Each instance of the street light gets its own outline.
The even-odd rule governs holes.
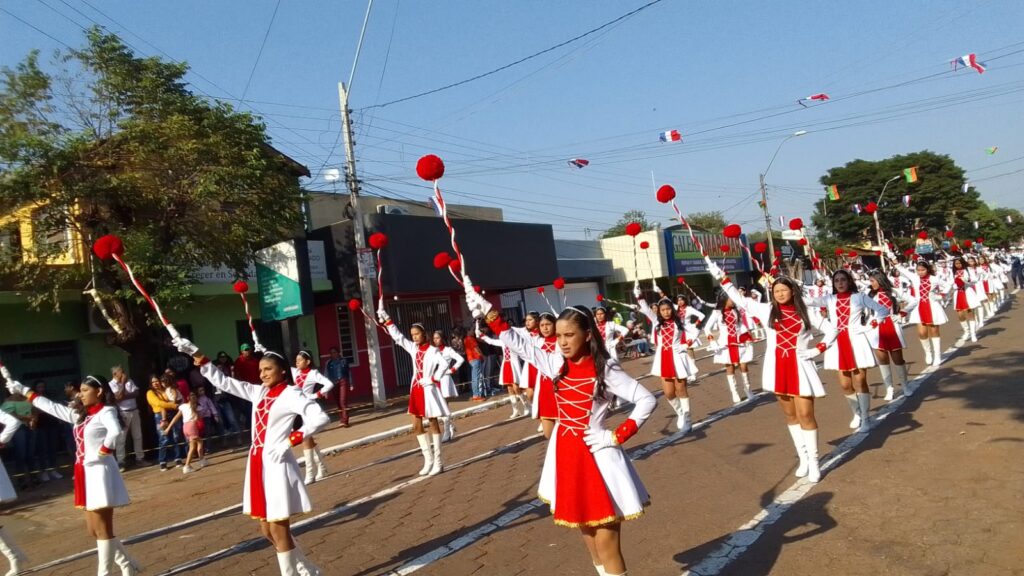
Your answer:
[[[762,199],[762,206],[765,218],[769,250],[774,258],[774,247],[771,224],[771,217],[768,210],[767,195],[765,177],[770,169],[783,145],[792,138],[802,136],[808,133],[806,130],[799,130],[786,137],[780,142],[767,167],[759,176]]]
[[[876,228],[876,232],[878,244],[878,249],[884,251],[885,249],[883,246],[884,240],[877,209],[873,213],[873,218]],[[903,175],[896,175],[885,183],[876,203],[879,208],[880,206],[885,192],[889,184],[903,177]],[[885,258],[881,259],[883,271],[885,270]]]

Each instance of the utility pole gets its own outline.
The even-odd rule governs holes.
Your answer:
[[[366,237],[363,219],[358,200],[360,188],[357,176],[347,88],[343,82],[339,82],[338,87],[341,112],[343,123],[343,131],[346,161],[346,180],[350,193],[350,200],[353,212],[353,226],[361,297],[362,303],[373,303],[373,281],[364,269],[362,251],[366,249]],[[380,357],[380,344],[376,324],[364,315],[364,325],[366,336],[369,367],[374,406],[379,410],[387,407]]]
[[[765,221],[766,225],[767,241],[769,249],[769,262],[771,262],[774,257],[774,247],[772,230],[771,217],[768,210],[767,193],[764,175],[763,173],[759,175],[760,186],[762,197],[761,205],[764,213]]]

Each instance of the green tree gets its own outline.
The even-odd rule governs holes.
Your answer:
[[[816,202],[812,222],[819,233],[821,245],[874,243],[876,239],[874,220],[866,211],[856,215],[852,208],[855,203],[865,207],[871,202],[877,203],[887,180],[897,178],[887,186],[877,213],[886,240],[896,240],[899,244],[910,245],[912,237],[921,230],[926,230],[938,240],[947,226],[956,226],[981,205],[977,191],[972,187],[963,193],[964,171],[948,156],[925,151],[915,153],[895,156],[881,161],[854,160],[841,167],[832,168],[820,180],[824,186],[837,185],[841,198],[837,202],[824,198]],[[902,175],[903,169],[917,167],[918,182],[908,183]],[[911,195],[909,207],[904,206],[901,199],[905,195]]]
[[[647,220],[645,212],[641,210],[630,210],[625,212],[618,222],[602,234],[600,238],[608,238],[625,234],[625,229],[628,224],[635,222],[640,224],[643,231],[651,230],[655,225]]]
[[[711,211],[707,212],[696,212],[686,216],[688,223],[694,228],[698,228],[708,232],[719,233],[727,224],[721,211]]]
[[[250,264],[254,250],[292,236],[301,224],[301,192],[297,183],[297,167],[270,147],[263,122],[224,103],[210,101],[189,92],[184,81],[188,65],[135,56],[117,37],[94,28],[87,33],[85,47],[57,54],[52,74],[41,70],[37,52],[30,53],[20,65],[0,70],[0,204],[7,210],[25,206],[44,207],[36,212],[37,236],[51,236],[72,228],[88,242],[108,232],[121,236],[135,274],[168,312],[188,302],[195,271],[204,265],[227,266],[240,273]],[[155,318],[116,268],[91,259],[97,288],[112,295],[113,312],[125,330],[110,341],[130,353],[134,377],[151,370],[160,331],[154,328]],[[58,289],[83,287],[90,270],[46,265],[46,258],[65,247],[55,243],[37,245],[38,259],[10,259],[0,265],[6,287],[29,294],[34,307],[56,306]]]

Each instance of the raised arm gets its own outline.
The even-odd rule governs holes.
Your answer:
[[[251,402],[259,401],[261,386],[235,379],[227,376],[220,370],[210,362],[205,362],[200,368],[200,372],[213,386],[222,391]]]
[[[4,426],[2,433],[0,433],[0,444],[5,445],[9,443],[17,430],[22,424],[20,420],[5,411],[0,411],[0,424]]]
[[[561,353],[549,353],[542,351],[540,347],[536,346],[532,339],[523,335],[517,331],[510,328],[503,318],[499,317],[489,324],[492,331],[498,335],[503,344],[525,361],[537,367],[540,373],[549,378],[554,378],[557,374],[563,361]]]
[[[413,357],[416,355],[417,347],[409,338],[405,336],[389,317],[384,323],[386,330],[395,343]]]
[[[28,389],[27,388],[23,394],[31,402],[32,406],[50,415],[73,425],[77,422],[77,414],[67,406],[55,402]],[[12,384],[8,384],[9,390]]]

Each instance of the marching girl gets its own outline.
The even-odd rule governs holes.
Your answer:
[[[527,402],[524,407],[525,415],[536,418],[536,414],[532,412],[535,393],[536,382],[538,378],[537,368],[531,364],[524,358],[522,361],[520,377],[520,389],[525,389]],[[539,346],[541,339],[539,329],[540,313],[533,311],[528,311],[525,317],[523,327],[514,327],[513,329]]]
[[[538,431],[542,431],[545,437],[550,439],[559,415],[555,399],[553,381],[542,371],[540,366],[535,366],[537,373],[534,389],[533,408],[533,417],[541,421]],[[539,333],[539,338],[536,345],[542,352],[550,354],[555,352],[557,339],[556,334],[556,317],[552,313],[542,312],[538,323]],[[531,358],[524,355],[525,359]]]
[[[753,359],[752,339],[745,316],[726,293],[720,292],[717,300],[716,307],[705,324],[704,331],[711,340],[711,348],[714,353],[713,363],[725,366],[727,381],[733,404],[742,402],[737,385],[736,371],[738,367],[743,384],[744,398],[748,400],[752,397],[749,380],[748,365]],[[711,335],[716,330],[718,334],[717,339]]]
[[[980,266],[987,279],[984,283],[985,288],[988,298],[988,313],[989,317],[994,316],[998,310],[1001,304],[999,297],[1000,293],[1003,289],[1003,285],[1000,279],[1000,275],[994,262],[989,260],[988,256],[982,255]]]
[[[784,413],[788,428],[800,462],[794,476],[806,477],[809,482],[817,483],[821,476],[818,459],[818,428],[814,411],[814,400],[826,395],[813,358],[825,351],[836,338],[835,328],[826,320],[820,326],[824,334],[823,340],[814,346],[811,320],[802,293],[802,284],[787,277],[778,277],[771,285],[771,303],[755,303],[742,299],[731,281],[719,267],[707,257],[710,274],[718,281],[729,298],[742,306],[745,313],[760,319],[766,331],[766,350],[762,380],[762,388],[774,393]]]
[[[129,505],[130,499],[116,460],[112,454],[116,447],[117,438],[122,429],[113,395],[106,380],[89,375],[82,381],[77,401],[71,408],[54,402],[12,379],[4,367],[3,372],[9,392],[25,396],[34,407],[58,419],[72,424],[76,450],[73,479],[75,508],[85,509],[87,530],[96,540],[98,563],[98,574],[102,576],[111,574],[116,564],[123,576],[130,576],[141,572],[141,568],[115,536],[113,526],[114,508]]]
[[[304,350],[296,354],[295,365],[291,370],[292,378],[295,385],[302,393],[311,398],[324,399],[336,384],[314,367],[312,354]],[[305,473],[304,484],[308,485],[324,479],[328,474],[325,462],[312,434],[304,435],[302,444],[305,464]],[[301,427],[303,422],[297,420],[294,426]],[[318,383],[321,387],[318,391],[316,388]]]
[[[499,384],[505,387],[509,395],[512,411],[508,419],[513,419],[530,414],[524,395],[520,395],[520,383],[522,379],[520,361],[518,355],[514,354],[502,341],[484,334],[478,326],[477,331],[477,338],[492,346],[502,349],[502,361],[499,372]]]
[[[657,313],[644,300],[638,281],[633,288],[641,312],[652,322],[652,333],[654,348],[654,357],[651,368],[651,375],[661,377],[663,391],[669,404],[677,415],[677,428],[685,434],[691,429],[690,404],[687,387],[687,379],[694,377],[698,371],[696,364],[686,352],[692,341],[687,335],[684,327],[669,298],[661,298],[656,305]]]
[[[598,331],[602,341],[605,345],[610,357],[614,360],[619,360],[617,348],[618,342],[622,340],[628,332],[626,328],[614,322],[608,321],[608,311],[605,306],[600,305],[593,309],[593,313]]]
[[[475,318],[485,316],[489,326],[513,351],[531,362],[553,382],[558,413],[558,426],[548,445],[537,496],[549,503],[556,524],[579,529],[597,574],[609,576],[627,574],[620,541],[621,522],[639,517],[649,503],[649,495],[621,445],[634,435],[656,407],[654,396],[627,374],[616,361],[610,359],[589,310],[584,306],[566,308],[557,318],[558,352],[545,352],[519,333],[512,330],[483,297],[470,290],[465,296]],[[628,419],[615,430],[605,429],[604,422],[614,397],[635,405]]]
[[[900,271],[911,284],[912,293],[916,295],[916,305],[910,310],[908,319],[909,323],[918,324],[918,333],[925,355],[925,364],[938,366],[941,362],[941,342],[939,332],[939,327],[947,322],[947,317],[940,302],[942,293],[947,291],[945,285],[935,276],[934,269],[930,263],[924,260],[919,260],[915,266],[915,273],[911,274],[901,267]]]
[[[872,330],[867,334],[875,355],[886,389],[884,400],[893,401],[895,390],[894,382],[902,388],[904,396],[911,396],[915,390],[908,385],[907,370],[902,350],[907,347],[901,329],[894,321],[894,317],[905,317],[907,313],[906,309],[901,309],[899,301],[893,287],[885,273],[877,269],[869,274],[870,291],[869,295],[880,305],[886,308],[891,313],[883,319],[873,315],[871,322]]]
[[[14,542],[12,538],[0,526],[0,552],[8,559],[10,566],[7,576],[15,576],[21,572],[23,563],[27,562],[27,556]],[[0,436],[0,448],[9,444],[17,430],[21,425],[21,421],[14,416],[5,411],[0,411],[0,424],[4,425]],[[0,503],[14,501],[17,495],[4,466],[0,460]],[[4,368],[4,379],[10,381],[9,375]]]
[[[443,469],[441,454],[442,436],[438,419],[451,415],[449,409],[436,382],[427,370],[434,367],[433,356],[437,352],[428,341],[426,331],[422,324],[414,323],[409,329],[410,338],[407,338],[395,324],[385,310],[382,308],[378,310],[378,317],[395,343],[409,355],[413,362],[413,378],[411,384],[408,412],[412,419],[412,427],[424,459],[424,464],[418,475],[438,475]],[[423,419],[428,419],[428,429],[424,430]]]
[[[869,429],[870,396],[867,380],[867,369],[876,365],[871,345],[866,335],[870,328],[864,324],[864,315],[873,312],[878,322],[889,317],[889,310],[865,294],[856,291],[855,279],[849,271],[841,269],[833,272],[831,280],[834,294],[816,299],[810,299],[808,304],[814,306],[824,306],[828,308],[828,316],[836,330],[836,344],[825,353],[824,369],[838,371],[840,384],[853,414],[849,427],[863,432]]]
[[[966,262],[962,257],[958,257],[953,260],[953,299],[954,307],[961,325],[964,339],[969,336],[972,342],[977,342],[977,324],[974,310],[980,306],[976,292],[972,289],[975,283],[974,276],[969,270]]]
[[[694,294],[694,298],[698,301],[698,307],[687,306],[686,297],[681,293],[676,296],[676,312],[687,334],[689,335],[692,342],[687,348],[687,353],[692,361],[696,360],[695,350],[702,345],[700,338],[700,330],[697,325],[705,320],[706,316],[699,308],[708,304]],[[659,293],[659,297],[666,297],[656,285],[655,286]],[[695,373],[691,381],[696,382],[698,378]]]
[[[972,282],[967,289],[975,294],[975,306],[973,309],[976,320],[976,328],[979,329],[983,328],[986,320],[989,316],[985,305],[987,301],[984,285],[985,276],[983,272],[978,266],[978,261],[976,257],[972,255],[966,257],[968,274]]]
[[[458,398],[458,393],[453,376],[464,363],[464,358],[451,348],[446,346],[444,332],[437,330],[432,333],[432,343],[435,350],[435,363],[428,371],[432,378],[437,381],[442,397],[446,403],[448,398]],[[455,427],[450,416],[441,417],[444,427],[442,441],[447,441],[455,436]]]

